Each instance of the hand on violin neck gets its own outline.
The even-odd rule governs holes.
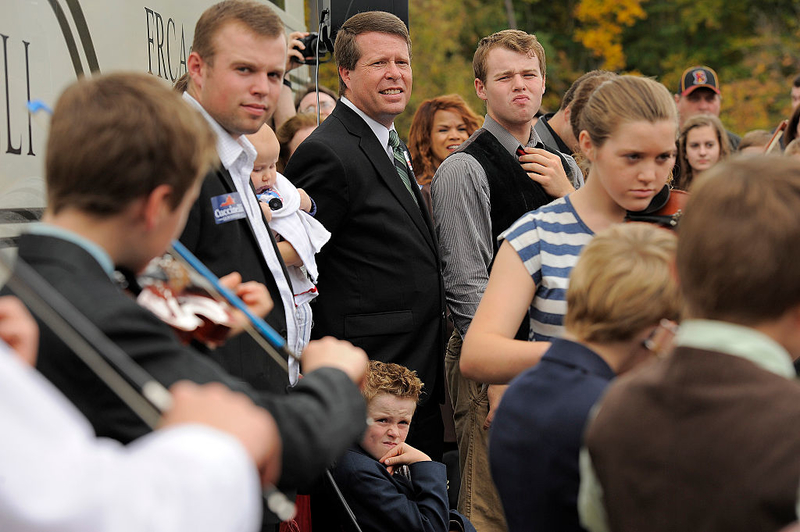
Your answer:
[[[274,305],[267,288],[262,284],[254,281],[242,282],[241,275],[237,272],[233,272],[220,278],[220,283],[231,291],[242,300],[251,312],[255,315],[263,318],[271,311]],[[240,311],[236,310],[233,312],[234,316],[235,325],[231,330],[229,337],[240,333],[249,322],[248,318]]]

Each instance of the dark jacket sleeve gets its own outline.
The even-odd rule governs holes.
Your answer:
[[[260,392],[227,373],[213,361],[190,347],[180,344],[168,326],[124,296],[117,297],[112,305],[106,300],[96,300],[90,317],[104,333],[160,383],[168,387],[180,380],[188,380],[198,383],[221,382],[231,389],[248,395],[254,402],[267,409],[276,420],[284,444],[280,487],[291,488],[303,486],[316,478],[361,435],[365,427],[366,413],[363,399],[357,387],[342,371],[332,368],[322,368],[307,375],[289,395]],[[97,433],[126,443],[149,432],[149,428],[64,346],[63,342],[41,323],[42,331],[40,369],[71,399],[93,424]]]
[[[283,446],[282,472],[279,487],[307,487],[355,442],[359,440],[366,427],[366,409],[365,402],[358,388],[343,371],[332,368],[322,368],[304,376],[287,396],[271,396],[272,405],[265,405],[275,418],[280,428]]]
[[[332,234],[336,234],[340,226],[345,219],[349,209],[351,192],[348,181],[348,173],[342,157],[347,155],[334,152],[330,145],[315,138],[310,137],[299,146],[289,162],[285,170],[285,175],[297,188],[303,188],[308,195],[313,198],[317,206],[316,219],[322,223]]]
[[[305,486],[315,479],[363,433],[366,425],[366,411],[363,398],[358,388],[342,371],[332,368],[322,368],[306,375],[288,395],[256,391],[246,383],[229,375],[213,361],[190,348],[179,344],[170,330],[153,316],[143,313],[136,319],[119,316],[113,322],[120,324],[115,331],[110,323],[106,326],[112,338],[162,384],[168,386],[181,379],[187,379],[198,383],[221,382],[232,389],[246,394],[272,414],[278,426],[283,444],[283,455],[280,487],[293,488]],[[137,307],[130,310],[140,311]]]

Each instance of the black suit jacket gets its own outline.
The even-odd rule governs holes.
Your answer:
[[[192,207],[183,233],[180,238],[181,242],[218,277],[237,270],[242,276],[243,281],[256,281],[267,286],[275,307],[264,320],[285,338],[287,334],[286,315],[276,282],[264,258],[248,217],[216,225],[211,199],[215,197],[236,192],[236,187],[228,171],[222,165],[205,177],[199,196]],[[245,380],[257,389],[275,392],[284,391],[288,385],[288,377],[285,371],[267,355],[248,334],[240,334],[215,350],[209,350],[200,344],[194,347],[210,356],[230,373]],[[273,247],[287,279],[285,268],[268,228]]]
[[[182,378],[199,383],[220,382],[232,389],[246,394],[272,414],[279,428],[283,443],[281,486],[292,487],[308,483],[315,478],[363,432],[366,416],[364,402],[358,389],[342,371],[326,367],[306,375],[288,396],[259,392],[227,373],[211,360],[179,342],[170,328],[119,289],[93,257],[81,247],[71,242],[49,236],[23,235],[19,243],[19,255],[107,336],[157,380],[167,387]],[[98,436],[110,437],[126,443],[148,433],[149,429],[49,328],[39,321],[40,339],[37,368],[63,392],[92,423]]]
[[[364,349],[371,359],[399,363],[417,371],[426,386],[422,402],[441,398],[444,339],[444,294],[438,250],[431,221],[417,187],[412,187],[419,204],[415,203],[371,129],[352,109],[340,102],[329,117],[299,146],[286,167],[285,175],[314,198],[318,209],[316,217],[333,235],[317,257],[319,272],[319,295],[315,302],[313,338],[328,335],[347,340]]]
[[[385,466],[370,456],[359,446],[355,446],[343,455],[334,468],[332,473],[345,499],[352,510],[363,532],[443,532],[449,530],[450,515],[448,507],[446,469],[443,463],[432,461],[422,461],[409,465],[410,479],[399,473],[389,474]],[[350,530],[348,518],[342,513],[343,507],[328,489],[312,494],[312,507],[314,519],[314,529],[323,532],[337,532],[341,530]],[[463,523],[463,517],[456,513],[452,516]]]

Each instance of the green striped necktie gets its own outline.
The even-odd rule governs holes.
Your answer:
[[[401,146],[399,138],[395,130],[390,130],[389,139],[389,144],[391,147],[393,152],[395,167],[403,183],[414,201],[419,205],[413,190],[408,168],[406,162],[405,152]]]

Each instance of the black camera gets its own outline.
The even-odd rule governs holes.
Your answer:
[[[316,65],[318,61],[318,53],[319,55],[320,63],[328,61],[322,61],[322,59],[329,51],[326,46],[324,40],[319,40],[319,33],[310,33],[299,40],[304,44],[305,48],[304,50],[300,50],[296,47],[294,48],[299,50],[303,56],[304,60],[299,62],[302,64],[309,65]],[[319,50],[316,49],[319,45]]]

